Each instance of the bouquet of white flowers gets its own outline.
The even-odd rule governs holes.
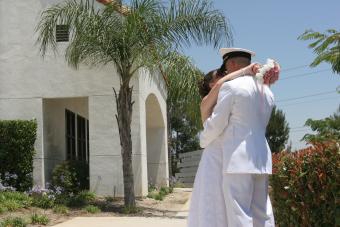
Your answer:
[[[257,79],[259,83],[263,84],[264,82],[264,76],[267,72],[275,67],[275,61],[272,59],[267,59],[266,65],[265,63],[260,69],[259,67],[259,72],[257,73],[256,74],[255,78]]]

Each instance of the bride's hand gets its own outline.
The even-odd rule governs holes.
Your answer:
[[[276,62],[273,64],[275,64],[274,68],[273,68],[266,73],[263,78],[264,80],[264,84],[270,85],[275,83],[279,78],[280,69],[280,65]]]

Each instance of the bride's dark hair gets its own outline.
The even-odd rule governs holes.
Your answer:
[[[202,98],[206,96],[210,92],[211,88],[210,88],[209,84],[213,79],[214,76],[219,77],[223,77],[225,75],[225,71],[224,73],[219,67],[219,69],[215,69],[207,73],[199,82],[199,92]]]

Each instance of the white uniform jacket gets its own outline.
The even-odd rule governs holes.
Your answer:
[[[272,174],[272,165],[271,152],[265,137],[266,127],[268,123],[274,103],[274,97],[268,86],[259,84],[253,76],[244,76],[225,83],[221,86],[218,97],[217,103],[212,114],[204,123],[204,129],[200,135],[200,144],[203,149],[213,141],[221,143],[223,151],[223,173],[241,173],[264,174]]]

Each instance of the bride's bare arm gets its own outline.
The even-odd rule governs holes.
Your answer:
[[[218,81],[210,91],[208,95],[207,95],[203,98],[200,106],[202,123],[212,114],[213,109],[216,104],[220,87],[222,86],[224,82],[235,79],[241,76],[248,75],[255,75],[258,69],[259,65],[255,63],[253,63],[246,67],[226,75],[219,80]]]

